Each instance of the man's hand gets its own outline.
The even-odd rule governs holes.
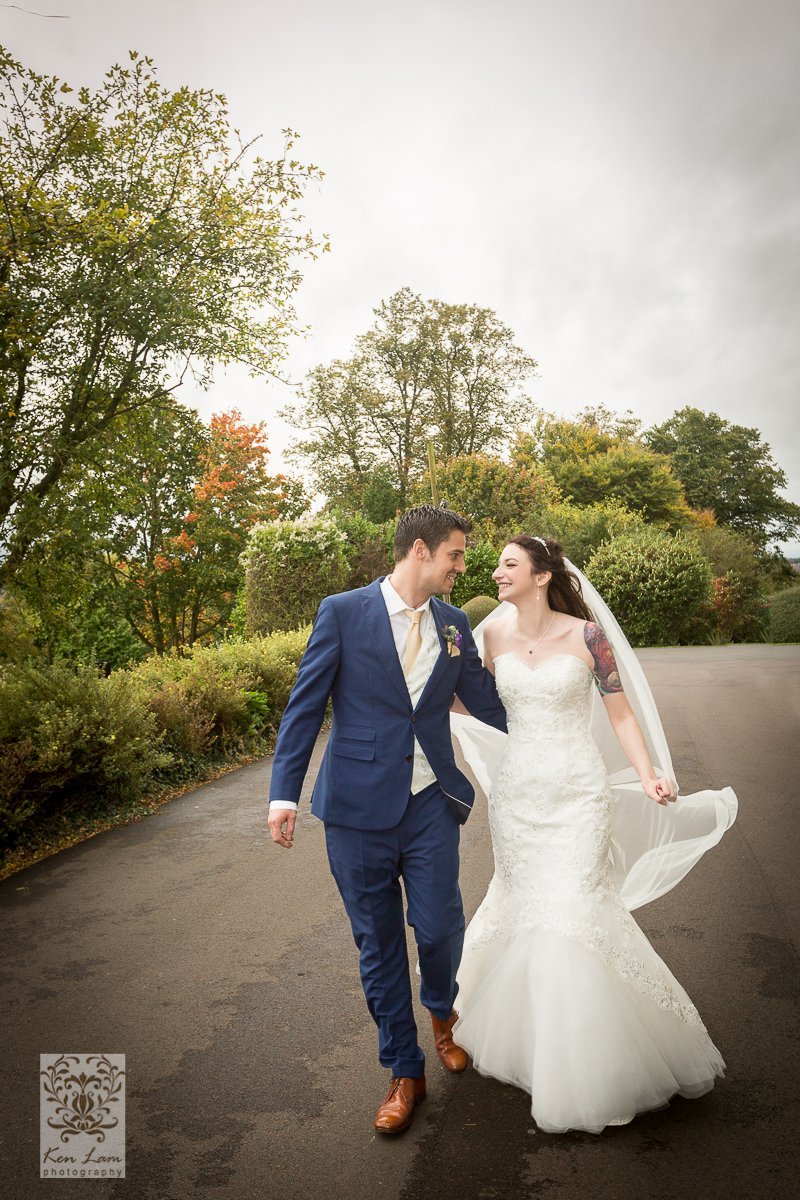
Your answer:
[[[273,841],[284,848],[292,848],[294,831],[298,812],[290,809],[271,808],[269,814],[268,823]]]

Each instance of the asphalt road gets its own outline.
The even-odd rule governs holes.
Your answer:
[[[255,764],[179,798],[138,823],[100,835],[1,883],[3,1076],[0,1088],[1,1187],[7,1200],[91,1196],[100,1200],[215,1198],[394,1200],[550,1200],[673,1200],[694,1196],[707,1200],[779,1200],[800,1195],[800,1085],[798,1081],[800,816],[796,781],[800,722],[800,647],[746,646],[641,651],[660,708],[683,792],[731,784],[741,800],[738,823],[675,891],[635,914],[648,936],[690,994],[727,1062],[727,1076],[707,1097],[672,1105],[601,1134],[546,1135],[534,1130],[526,1094],[474,1073],[451,1077],[437,1063],[424,1010],[418,1016],[428,1062],[429,1096],[410,1131],[398,1139],[374,1137],[371,1122],[388,1080],[376,1059],[376,1035],[362,999],[354,945],[326,863],[322,826],[305,811],[293,851],[281,851],[268,841],[264,802],[271,762]],[[40,1052],[124,1052],[127,1066],[127,1177],[120,1182],[38,1179],[38,1072]],[[462,884],[468,916],[476,909],[492,871],[484,804],[478,804],[462,835]]]

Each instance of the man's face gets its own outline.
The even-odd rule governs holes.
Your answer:
[[[424,577],[431,594],[449,594],[457,575],[465,571],[465,558],[466,538],[462,531],[454,530],[444,542],[440,543],[432,555],[428,549],[424,546]]]

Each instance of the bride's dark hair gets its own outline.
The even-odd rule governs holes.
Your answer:
[[[523,533],[509,539],[509,544],[516,544],[524,550],[530,559],[534,573],[551,572],[551,577],[547,597],[550,608],[566,613],[587,621],[594,622],[595,618],[582,596],[580,581],[566,566],[561,545],[555,539],[534,537],[528,534]]]

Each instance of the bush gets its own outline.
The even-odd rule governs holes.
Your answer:
[[[277,728],[296,676],[298,667],[310,635],[311,625],[288,632],[277,632],[249,639],[234,639],[202,653],[216,654],[223,670],[237,680],[240,686],[248,692],[261,694],[267,706],[268,723]]]
[[[347,536],[330,517],[316,517],[290,521],[279,521],[254,526],[241,559],[245,570],[246,606],[246,631],[248,635],[263,634],[282,629],[294,629],[309,622],[324,596],[343,590],[349,569],[346,548]]]
[[[483,595],[474,597],[461,606],[467,617],[472,630],[493,611],[499,604],[498,600],[488,596]]]
[[[713,594],[708,614],[709,635],[720,640],[740,642],[764,640],[769,623],[769,613],[766,605],[763,583],[763,571],[756,545],[745,535],[738,531],[715,525],[697,527],[692,534],[711,565],[713,576]]]
[[[466,602],[477,596],[484,596],[497,589],[492,579],[492,574],[497,569],[499,555],[494,546],[485,541],[478,541],[475,545],[467,548],[465,559],[466,570],[455,579],[451,595],[451,603],[463,607]]]
[[[271,634],[248,641],[232,640],[217,647],[196,647],[186,656],[154,657],[130,669],[114,671],[107,679],[92,667],[9,665],[0,674],[0,847],[16,845],[32,831],[65,816],[85,818],[106,813],[112,805],[129,805],[164,783],[196,777],[222,759],[267,749],[287,701],[311,629]]]
[[[171,761],[163,749],[155,715],[150,712],[142,694],[125,672],[104,679],[93,667],[72,667],[59,663],[46,667],[29,664],[5,667],[0,677],[0,843],[7,847],[21,840],[27,827],[43,818],[61,817],[82,810],[88,812],[100,811],[111,802],[127,804],[139,799],[158,772]]]
[[[778,643],[800,642],[800,585],[774,593],[769,599],[770,623],[770,636],[772,641]]]
[[[711,567],[692,537],[685,534],[670,535],[653,527],[643,527],[640,531],[621,535],[603,543],[594,553],[585,572],[616,616],[634,646],[659,646],[691,643],[705,634],[703,620],[712,598]]]
[[[392,546],[394,523],[380,524],[370,520],[364,515],[334,511],[332,515],[338,528],[346,535],[345,551],[347,558],[348,572],[342,589],[347,590],[368,585],[380,576],[390,574],[393,565]]]
[[[551,507],[541,518],[540,527],[528,532],[554,538],[562,545],[565,555],[582,571],[597,548],[606,540],[644,527],[644,518],[638,513],[630,511],[617,499],[610,499],[582,508],[567,502]]]

